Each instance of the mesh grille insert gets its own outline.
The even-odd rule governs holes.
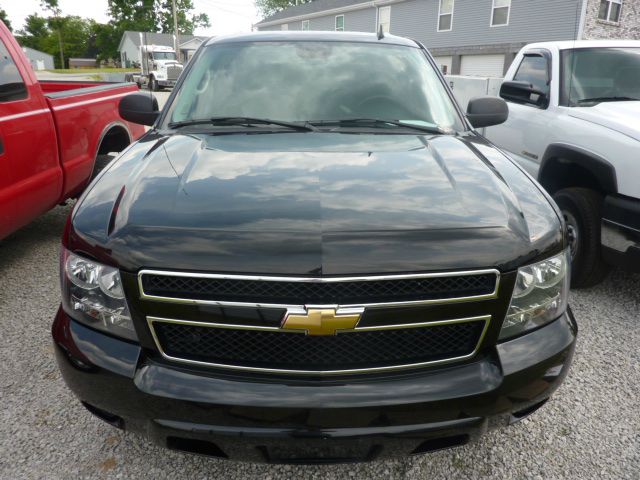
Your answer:
[[[258,368],[299,370],[309,371],[342,370],[384,367],[442,360],[471,354],[477,345],[485,325],[485,321],[468,321],[470,322],[401,329],[341,333],[334,336],[310,336],[299,333],[292,333],[214,328],[194,325],[154,322],[154,327],[160,344],[167,355],[181,359],[211,363]]]
[[[288,304],[302,305],[307,304],[331,304],[352,305],[372,303],[401,302],[425,300],[448,299],[492,294],[496,286],[497,276],[493,273],[487,273],[468,275],[455,275],[443,277],[409,278],[396,278],[334,282],[307,282],[284,280],[273,281],[242,279],[173,276],[169,274],[144,273],[142,277],[142,285],[146,295],[184,299],[257,303]]]
[[[171,67],[171,66],[167,68],[167,78],[170,80],[175,80],[179,77],[182,72],[182,69],[178,67]]]

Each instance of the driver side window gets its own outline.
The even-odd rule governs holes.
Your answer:
[[[7,102],[21,100],[27,98],[27,90],[24,81],[4,43],[0,39],[0,102]]]
[[[547,59],[543,56],[538,54],[532,55],[525,55],[514,77],[514,81],[523,81],[531,84],[537,89],[544,92],[548,99],[550,92],[550,86],[549,65]]]

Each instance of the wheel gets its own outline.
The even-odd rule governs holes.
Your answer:
[[[155,78],[154,77],[150,77],[148,85],[149,90],[154,91],[158,91],[158,84]]]
[[[577,288],[586,288],[600,283],[606,276],[610,267],[603,261],[601,253],[601,214],[603,199],[601,194],[593,190],[582,188],[567,188],[557,192],[552,196],[561,210],[567,226],[567,231],[572,263],[571,286]]]

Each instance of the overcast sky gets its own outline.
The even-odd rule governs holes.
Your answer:
[[[251,25],[259,21],[254,0],[193,0],[195,8],[194,12],[198,13],[202,12],[207,13],[210,19],[211,27],[206,29],[198,29],[195,33],[199,35],[217,35],[251,31]],[[104,23],[108,21],[107,8],[107,0],[58,0],[64,15],[76,15],[88,18]],[[6,11],[14,31],[22,28],[24,19],[28,15],[36,12],[44,16],[39,0],[0,0],[0,7]]]

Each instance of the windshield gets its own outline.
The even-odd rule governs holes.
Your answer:
[[[640,48],[590,48],[564,51],[562,55],[562,91],[561,104],[565,106],[585,106],[602,101],[609,101],[640,98]]]
[[[177,55],[173,52],[153,52],[153,59],[156,60],[175,60]]]
[[[395,45],[346,42],[257,42],[210,46],[201,53],[185,79],[165,119],[166,124],[215,117],[249,117],[292,122],[327,122],[358,118],[393,120],[446,129],[462,130],[463,125],[438,76],[420,49]]]

